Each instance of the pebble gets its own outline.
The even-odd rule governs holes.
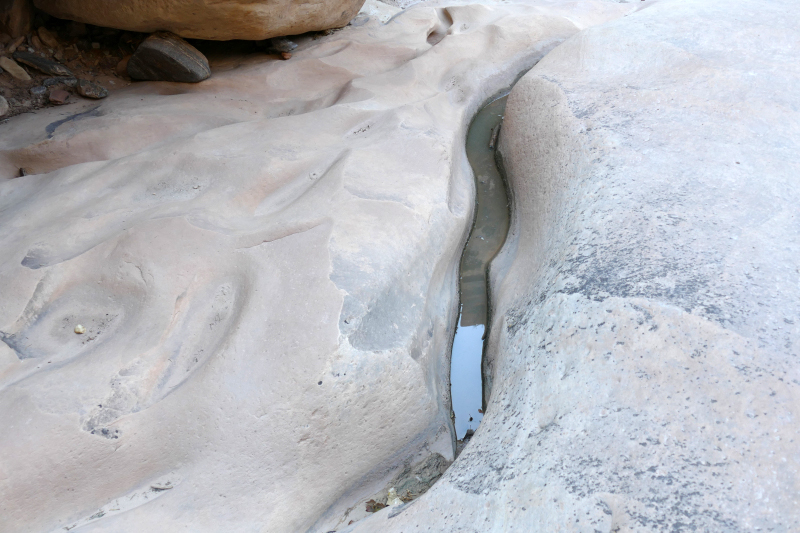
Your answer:
[[[9,110],[9,105],[6,99],[2,96],[0,96],[0,116],[4,116]]]
[[[31,45],[32,45],[34,49],[41,50],[45,47],[37,35],[33,35],[31,38]]]
[[[12,59],[8,57],[2,56],[0,59],[0,68],[2,68],[6,71],[13,77],[18,80],[27,81],[31,79],[27,72],[19,65]]]
[[[35,96],[42,96],[47,92],[47,88],[43,86],[35,86],[30,89],[30,93]]]
[[[57,105],[62,105],[67,103],[69,99],[70,95],[68,92],[62,89],[54,89],[50,91],[49,97],[49,101]]]
[[[87,98],[100,99],[104,98],[108,96],[108,90],[98,85],[87,80],[81,79],[77,81],[77,86],[76,86],[78,94]]]
[[[12,41],[8,48],[8,53],[12,54],[16,51],[19,46],[23,44],[25,40],[25,36],[21,36],[16,39]]]
[[[178,36],[167,32],[158,32],[148,37],[137,49],[128,62],[127,71],[131,78],[138,80],[166,81],[192,83],[199,82],[208,78],[211,74],[209,65],[205,56],[194,47]]]
[[[285,60],[287,60],[291,58],[292,56],[292,54],[288,52],[281,52],[281,57]]]
[[[72,76],[71,71],[66,67],[55,61],[45,58],[33,53],[18,51],[12,56],[18,61],[34,68],[46,74],[54,76]]]
[[[38,29],[38,36],[41,41],[45,45],[50,48],[55,49],[59,48],[59,43],[55,36],[48,30],[43,26]]]
[[[86,331],[84,326],[79,324],[75,326],[74,331],[77,334],[82,334]]]

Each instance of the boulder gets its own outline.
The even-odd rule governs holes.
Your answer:
[[[127,62],[127,72],[130,77],[135,80],[170,81],[174,82],[195,83],[207,79],[211,73],[207,58],[194,47],[178,36],[167,32],[159,32],[150,36],[142,42]]]
[[[499,143],[513,196],[513,226],[506,245],[491,267],[494,314],[487,353],[491,389],[484,419],[464,453],[427,494],[402,510],[378,513],[347,532],[456,531],[658,531],[799,531],[800,441],[800,216],[800,92],[799,40],[795,0],[659,0],[624,18],[583,31],[551,52],[516,85],[508,101]]]
[[[141,32],[169,31],[186,38],[221,40],[243,39],[248,40],[260,40],[278,36],[299,34],[344,26],[357,14],[365,0],[330,0],[298,3],[292,0],[236,0],[221,2],[206,0],[187,2],[183,0],[35,0],[35,6],[56,17],[101,26]]]
[[[30,32],[33,20],[33,6],[30,0],[0,0],[0,32],[4,32],[14,37],[23,36]]]
[[[458,264],[472,218],[474,180],[463,147],[465,132],[476,109],[557,44],[587,25],[623,15],[630,5],[583,1],[579,7],[508,5],[411,8],[385,27],[376,18],[319,39],[302,38],[290,62],[262,54],[234,57],[204,84],[171,86],[145,81],[106,100],[45,109],[11,118],[0,137],[0,175],[7,179],[28,167],[30,176],[0,180],[0,458],[0,512],[4,530],[22,533],[63,530],[126,533],[146,531],[268,531],[272,533],[339,530],[366,513],[365,503],[395,485],[399,495],[422,492],[455,456],[449,398],[449,348],[458,311]],[[437,28],[445,36],[434,46],[427,36]]]

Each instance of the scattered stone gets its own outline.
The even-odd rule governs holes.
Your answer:
[[[34,34],[31,38],[31,44],[35,50],[43,50],[44,46],[40,39],[35,35]]]
[[[8,111],[9,109],[9,105],[6,99],[2,96],[0,96],[0,116],[4,116]]]
[[[193,83],[203,81],[211,75],[209,64],[205,56],[194,47],[178,36],[167,32],[158,32],[147,38],[137,49],[128,62],[127,71],[131,78],[139,80],[166,81]]]
[[[43,86],[35,86],[30,89],[30,93],[34,96],[42,96],[47,93],[47,88]]]
[[[78,94],[85,97],[95,99],[101,99],[107,97],[109,93],[108,90],[99,85],[98,85],[87,80],[82,79],[77,81],[77,85],[76,86]]]
[[[128,70],[127,72],[128,65],[131,55],[127,55],[121,60],[120,60],[115,69],[115,72],[120,76],[128,77]]]
[[[66,91],[62,89],[54,89],[50,91],[49,97],[49,101],[54,104],[58,105],[62,105],[67,103],[69,99],[70,94]]]
[[[31,79],[27,72],[19,65],[12,59],[8,57],[2,56],[0,59],[0,68],[2,68],[6,71],[13,77],[18,80],[27,81]]]
[[[33,53],[18,51],[12,56],[18,61],[34,68],[46,74],[54,76],[72,76],[71,71],[63,65],[55,61],[45,58]]]
[[[23,44],[25,40],[25,36],[21,36],[16,39],[12,41],[8,48],[8,53],[12,54]]]
[[[42,26],[38,30],[38,36],[42,43],[48,47],[55,49],[59,48],[59,43],[56,37],[46,28]]]
[[[63,85],[74,88],[77,84],[77,78],[73,77],[54,77],[52,78],[47,78],[41,83],[46,87],[51,87],[57,85]]]
[[[74,331],[77,334],[82,334],[86,332],[85,327],[82,325],[79,324],[75,326]]]
[[[285,60],[287,60],[291,58],[292,56],[292,54],[287,52],[281,52],[281,57]]]

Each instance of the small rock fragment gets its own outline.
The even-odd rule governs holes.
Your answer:
[[[101,86],[84,79],[79,79],[76,86],[78,94],[87,98],[100,99],[104,98],[108,96],[108,90]]]
[[[190,83],[200,82],[208,78],[211,74],[209,65],[205,56],[190,44],[176,35],[166,32],[158,32],[148,37],[137,49],[128,62],[127,71],[131,78],[138,80],[167,81]]]
[[[75,326],[74,331],[77,334],[82,334],[86,331],[84,326],[79,324]]]
[[[291,58],[292,56],[292,54],[287,52],[281,52],[281,57],[285,60],[287,60]]]
[[[395,506],[402,505],[404,502],[398,497],[395,487],[388,489],[387,504],[389,506]]]
[[[8,48],[8,53],[12,54],[23,44],[25,40],[25,36],[21,36],[16,39],[12,41]]]
[[[31,39],[31,44],[34,48],[38,50],[43,50],[44,46],[40,39],[35,35],[33,35]]]
[[[70,94],[66,91],[62,89],[54,89],[50,91],[49,97],[49,101],[57,105],[62,105],[67,103],[69,99]]]
[[[280,37],[276,38],[271,38],[271,47],[275,49],[276,51],[289,53],[295,50],[298,46],[297,44],[290,40],[284,37]]]
[[[116,75],[124,77],[128,77],[128,73],[127,69],[128,67],[128,63],[131,57],[132,56],[128,55],[121,60],[120,60],[115,69]]]
[[[8,111],[9,109],[9,105],[6,99],[2,96],[0,96],[0,116],[4,116]]]
[[[13,77],[18,80],[27,81],[31,79],[27,72],[19,65],[12,59],[4,56],[0,57],[0,67],[6,71]]]
[[[42,43],[46,46],[55,50],[59,47],[58,39],[46,28],[43,26],[38,29],[38,36]]]
[[[42,96],[47,92],[47,88],[43,86],[35,86],[30,89],[30,93],[34,96]]]
[[[50,87],[61,84],[65,85],[69,87],[75,87],[77,83],[77,79],[74,77],[55,77],[51,78],[47,78],[41,83],[46,87]]]
[[[66,67],[55,61],[44,58],[36,54],[22,51],[18,51],[13,54],[13,56],[17,61],[32,67],[46,74],[54,76],[72,76],[71,71]]]

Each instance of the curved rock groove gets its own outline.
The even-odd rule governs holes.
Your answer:
[[[451,364],[451,393],[457,438],[461,440],[477,428],[483,416],[481,362],[485,344],[488,310],[487,272],[489,264],[502,247],[509,229],[509,203],[504,181],[496,163],[495,150],[507,99],[507,90],[502,96],[493,98],[478,112],[470,125],[466,142],[467,155],[475,176],[476,202],[473,226],[461,257],[459,282],[460,312],[452,349]]]

